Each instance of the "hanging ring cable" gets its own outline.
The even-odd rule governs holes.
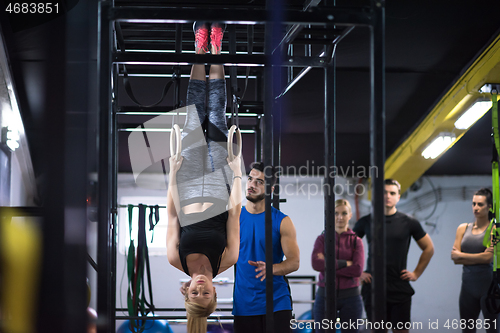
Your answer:
[[[154,103],[149,105],[145,105],[138,101],[133,92],[129,78],[129,75],[125,64],[122,65],[123,71],[123,81],[124,87],[130,99],[137,105],[141,107],[148,108],[156,106],[160,104],[165,98],[170,88],[178,76],[174,71],[171,78],[165,85],[162,92],[161,96],[158,101]],[[125,44],[125,40],[121,28],[120,22],[116,22],[116,39],[118,44],[117,47],[122,54],[126,52]]]

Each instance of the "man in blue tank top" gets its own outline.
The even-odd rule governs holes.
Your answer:
[[[265,229],[265,182],[264,167],[262,163],[254,163],[248,177],[246,191],[247,205],[242,208],[240,218],[240,245],[239,258],[235,266],[235,283],[233,301],[234,333],[256,333],[265,332],[266,296]],[[296,230],[290,218],[277,209],[272,208],[273,234],[273,256],[274,332],[284,333],[291,332],[290,321],[292,317],[292,307],[291,296],[288,284],[284,276],[299,269],[299,250],[296,238]],[[275,174],[273,169],[273,186]]]

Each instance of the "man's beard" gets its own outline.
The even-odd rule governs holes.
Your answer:
[[[260,201],[264,200],[265,196],[265,193],[263,193],[258,195],[254,197],[253,197],[249,195],[246,196],[246,199],[251,202],[254,203],[260,202]]]

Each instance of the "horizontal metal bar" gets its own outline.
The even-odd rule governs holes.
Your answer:
[[[299,33],[304,29],[305,25],[295,23],[287,29],[287,32],[273,52],[274,53],[275,52],[277,48],[281,47],[283,45],[288,45],[294,40],[295,40]],[[311,0],[307,2],[306,1],[305,7],[304,5],[303,11],[305,11],[317,6],[319,4],[320,0]]]
[[[148,132],[169,133],[173,130],[170,129],[158,128],[121,128],[123,129],[118,129],[119,132]],[[241,134],[251,134],[255,133],[255,129],[241,129],[242,126],[240,126],[240,130]]]
[[[244,9],[231,9],[215,6],[209,9],[201,11],[197,8],[170,7],[168,5],[160,7],[115,7],[111,10],[110,19],[122,22],[137,23],[186,23],[199,20],[223,22],[229,24],[265,24],[268,20],[268,14],[266,10],[249,7]],[[338,26],[348,26],[355,25],[370,26],[372,23],[370,16],[370,12],[364,8],[345,8],[345,9],[321,7],[314,7],[306,11],[298,10],[283,10],[283,24],[303,24],[307,25],[324,24],[334,24]]]
[[[172,115],[176,115],[176,111],[172,107],[168,106],[159,106],[147,108],[136,106],[117,106],[117,114],[121,114],[127,112],[139,112],[152,113],[150,112],[166,114],[170,112]],[[240,105],[238,114],[243,116],[247,113],[256,113],[260,115],[262,114],[263,107],[262,102],[255,102],[250,101],[246,102],[242,102]],[[230,114],[230,108],[227,108],[226,114]]]
[[[128,76],[131,77],[164,77],[171,78],[173,74],[159,74],[161,73],[156,74],[134,73],[135,74],[128,73]],[[190,74],[181,74],[180,77],[183,78],[190,78]],[[239,79],[245,79],[248,78],[244,75],[237,75],[238,80]],[[258,78],[254,75],[250,75],[249,74],[248,79],[255,79]],[[119,77],[123,77],[125,75],[123,74],[118,74]],[[229,75],[226,75],[225,78],[229,78]]]
[[[127,53],[115,52],[113,55],[113,62],[117,64],[138,65],[187,65],[204,63],[211,64],[223,64],[227,66],[235,65],[244,66],[264,66],[266,62],[266,55],[248,55],[242,54],[232,55],[226,54],[216,55],[204,54],[206,55],[196,54],[187,54],[159,53],[139,52]]]
[[[144,48],[139,49],[129,48],[128,47],[124,50],[126,54],[131,53],[162,53],[160,54],[176,53],[174,49],[170,47],[170,49],[166,47],[162,49],[156,48],[148,48],[150,49]],[[195,50],[183,50],[183,54],[195,54]],[[241,54],[246,55],[249,53],[245,51],[237,51],[236,54]],[[254,52],[251,54],[258,55],[264,55],[264,54],[263,50],[262,52]],[[226,51],[221,51],[222,55],[226,54],[226,55],[230,53]],[[210,56],[212,55],[208,54],[206,55]]]
[[[122,32],[125,37],[132,35],[138,35],[142,36],[146,31],[149,35],[156,34],[163,37],[168,36],[174,36],[175,34],[176,28],[174,24],[154,23],[131,23],[123,22],[121,24]],[[185,33],[193,33],[192,24],[181,24],[182,32]],[[236,34],[240,36],[246,35],[246,26],[236,26]],[[256,26],[255,32],[258,34],[264,34],[265,26]]]
[[[319,283],[319,281],[289,281],[290,284],[296,284],[311,285]]]
[[[287,275],[287,279],[290,280],[304,279],[311,280],[316,280],[316,276],[312,275]]]
[[[293,78],[293,80],[289,82],[282,92],[281,91],[280,95],[276,96],[276,99],[283,97],[298,81],[310,71],[312,67],[310,66],[303,68],[295,78]],[[319,57],[323,56],[325,53],[324,51],[319,54]]]
[[[165,112],[159,112],[143,111],[133,112],[135,111],[132,111],[128,112],[118,112],[114,113],[117,115],[136,116],[163,116],[168,115],[177,116],[177,115],[181,116],[185,116],[188,114],[186,113],[180,113],[178,114],[174,112],[173,113]],[[238,116],[245,117],[258,117],[261,115],[254,113],[239,113]],[[230,113],[225,113],[226,117],[230,117],[233,115]]]
[[[300,38],[296,38],[289,44],[296,45],[328,45],[332,43],[332,41],[331,40],[323,39],[316,39]]]
[[[115,64],[138,65],[187,65],[204,63],[209,64],[222,64],[226,66],[240,66],[261,67],[266,64],[266,55],[247,55],[241,54],[231,55],[227,54],[215,55],[186,54],[154,53],[143,53],[139,52],[131,53],[125,53],[115,52],[113,55],[113,61]],[[289,56],[282,62],[282,66],[305,67],[325,67],[327,62],[325,58],[313,57]]]
[[[242,2],[219,1],[205,2],[198,0],[193,1],[185,0],[169,0],[168,3],[168,7],[196,8],[204,10],[206,9],[221,8],[226,8],[229,6],[223,4],[231,3],[231,8],[245,9],[250,7]],[[125,6],[164,6],[168,1],[162,0],[120,0],[115,2],[116,5]],[[251,8],[265,8],[265,5],[257,3]]]

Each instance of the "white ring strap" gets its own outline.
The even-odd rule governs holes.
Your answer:
[[[179,160],[181,156],[181,151],[182,147],[181,142],[181,136],[180,127],[176,124],[174,124],[172,128],[171,134],[170,137],[170,152],[171,156],[175,156],[175,160]]]
[[[227,143],[228,157],[230,161],[235,160],[235,156],[239,156],[241,154],[242,144],[242,140],[241,133],[239,129],[236,125],[232,125],[229,131],[228,136],[228,145]],[[236,154],[234,154],[233,149],[233,136],[236,132],[237,153],[236,151]]]

